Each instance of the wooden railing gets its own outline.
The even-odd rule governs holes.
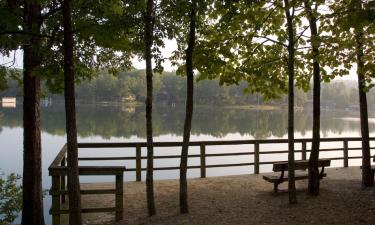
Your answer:
[[[115,212],[115,219],[118,221],[123,219],[123,181],[124,183],[123,174],[126,169],[125,166],[79,166],[79,174],[83,176],[90,176],[94,175],[107,176],[115,176],[116,181],[115,184],[115,189],[106,189],[80,190],[81,195],[104,194],[115,194],[115,207],[90,208],[82,208],[82,213],[112,212]],[[49,167],[49,174],[52,178],[52,185],[49,193],[52,197],[52,206],[49,213],[52,215],[52,225],[60,225],[61,221],[60,214],[68,214],[70,209],[63,209],[62,205],[66,200],[65,196],[66,196],[68,192],[66,188],[66,179],[68,171],[66,164],[66,158],[67,148],[65,144]]]
[[[264,140],[238,140],[216,141],[191,141],[188,146],[199,146],[200,150],[199,154],[189,154],[188,158],[200,158],[200,165],[188,166],[188,169],[200,169],[200,177],[205,178],[207,168],[227,167],[252,166],[255,174],[259,174],[260,165],[272,164],[279,161],[260,161],[260,155],[275,155],[289,152],[286,150],[273,150],[261,151],[261,146],[269,144],[284,144],[288,143],[288,139],[268,139]],[[123,172],[135,172],[137,182],[142,180],[142,171],[146,171],[146,167],[142,167],[142,161],[148,157],[142,154],[142,149],[147,147],[147,142],[133,142],[129,143],[78,143],[78,149],[89,148],[118,148],[131,149],[135,150],[135,156],[103,157],[80,157],[79,161],[109,161],[114,160],[135,161],[135,167],[131,168],[118,166],[88,166],[84,167],[80,166],[80,175],[116,175],[116,190],[81,190],[81,194],[107,194],[112,193],[116,194],[116,206],[112,208],[81,209],[83,213],[116,211],[116,220],[122,219],[123,207],[122,203],[123,199]],[[68,210],[62,210],[61,205],[65,200],[65,196],[67,192],[65,185],[65,178],[67,174],[66,159],[66,146],[64,146],[54,160],[49,168],[49,172],[52,177],[52,186],[50,192],[52,196],[52,206],[51,213],[53,217],[53,225],[59,225],[60,218],[60,214],[68,213]],[[361,138],[345,137],[340,138],[322,138],[320,152],[324,152],[343,151],[342,157],[324,157],[333,160],[343,160],[343,166],[348,168],[350,159],[361,159],[361,156],[349,156],[349,151],[357,151],[361,152],[361,147],[349,147],[351,142],[361,143]],[[242,163],[214,164],[207,164],[206,161],[208,157],[224,157],[227,156],[249,156],[249,162]],[[207,153],[206,146],[232,146],[234,145],[250,145],[249,151],[243,152],[234,152],[228,149],[225,153]],[[307,137],[300,139],[295,139],[295,144],[300,144],[301,147],[295,149],[295,153],[301,153],[301,159],[305,160],[310,149],[307,149],[307,144],[313,141]],[[182,142],[154,142],[154,147],[180,147]],[[155,160],[160,159],[180,159],[180,154],[162,155],[153,156]],[[169,167],[154,167],[154,170],[178,170],[179,166]],[[338,143],[334,148],[322,148],[324,142]],[[370,138],[371,141],[375,141],[375,138]]]

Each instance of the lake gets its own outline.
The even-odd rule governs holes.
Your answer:
[[[275,110],[251,110],[232,107],[196,106],[194,110],[194,115],[191,140],[226,140],[287,138],[287,111],[283,109]],[[145,141],[145,116],[144,107],[119,106],[77,105],[77,116],[78,142],[126,142]],[[22,120],[22,105],[15,108],[0,108],[0,170],[6,174],[13,172],[22,174],[23,137]],[[48,175],[48,166],[66,141],[65,130],[65,113],[63,104],[54,104],[54,105],[42,108],[41,118],[43,158],[43,187],[48,189],[52,181]],[[182,141],[182,136],[184,117],[184,106],[171,107],[165,106],[154,107],[154,141]],[[359,112],[347,111],[322,111],[321,126],[321,137],[360,137]],[[312,120],[312,111],[296,110],[295,117],[295,138],[304,137],[311,138]],[[101,150],[85,149],[80,151],[80,156],[135,156],[135,151],[131,149],[121,149]],[[207,176],[212,176],[253,173],[251,167],[239,167],[237,168],[215,168],[207,170]],[[249,150],[247,146],[220,146],[211,146],[205,151],[212,153],[231,151],[239,152]],[[248,156],[234,156],[207,160],[207,164],[214,164],[219,162],[234,163],[248,162]],[[178,178],[178,171],[156,171],[154,179],[173,179]],[[180,148],[155,148],[155,155],[180,154]],[[179,160],[175,159],[155,160],[155,166],[179,166]],[[113,178],[100,177],[82,177],[81,182],[113,181]],[[371,137],[375,131],[375,113],[369,112],[370,118],[369,122]],[[124,162],[112,161],[104,161],[94,165],[124,165]],[[47,220],[47,225],[50,218],[47,213],[50,206],[50,197],[45,198],[45,213]],[[199,170],[190,170],[188,177],[199,177]],[[135,180],[135,173],[125,173],[125,180]],[[280,160],[286,160],[287,154],[282,154],[272,159]],[[189,165],[199,164],[198,158],[189,160]],[[282,149],[287,149],[287,145],[281,144],[273,148]],[[195,147],[190,149],[191,154],[197,153],[200,149]],[[260,172],[270,171],[270,167],[262,166]],[[360,160],[353,160],[350,165],[359,165]],[[91,165],[95,162],[82,162],[81,165]],[[134,163],[130,162],[125,166],[134,167]],[[146,155],[145,147],[141,154]],[[145,165],[146,159],[141,163]],[[340,166],[340,163],[334,165]]]

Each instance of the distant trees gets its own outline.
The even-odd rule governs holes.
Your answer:
[[[92,79],[76,84],[76,101],[86,103],[113,102],[144,103],[146,94],[145,70],[133,70],[135,71],[121,72],[115,76],[104,71],[98,71]],[[266,104],[275,105],[283,107],[287,104],[287,95],[283,94],[278,98],[265,101],[265,99],[259,94],[243,93],[248,85],[245,81],[239,82],[239,85],[221,86],[217,80],[201,80],[195,82],[194,99],[194,103],[198,105],[219,105],[223,106],[238,105],[249,105]],[[178,75],[174,72],[163,72],[162,74],[156,73],[153,80],[154,92],[154,102],[161,104],[169,104],[173,103],[177,105],[185,104],[186,95],[186,78]],[[332,109],[343,109],[356,106],[358,99],[357,82],[351,81],[338,81],[327,83],[322,83],[321,92],[321,107]],[[306,92],[300,89],[295,89],[295,105],[298,107],[311,106],[313,99],[312,91]],[[19,97],[22,92],[18,87],[18,82],[8,77],[7,82],[9,87],[0,93],[0,97],[5,96],[15,96]],[[64,100],[61,95],[50,93],[46,89],[42,95],[53,99],[54,103],[58,103]],[[372,94],[367,94],[369,108],[373,106],[375,102],[375,96]],[[371,88],[370,93],[374,92]],[[45,86],[42,82],[42,87]],[[127,98],[132,95],[132,98]]]

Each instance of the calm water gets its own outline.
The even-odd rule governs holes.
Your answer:
[[[252,139],[287,138],[287,114],[285,110],[262,111],[230,108],[208,107],[200,106],[195,108],[191,140],[217,140]],[[145,141],[145,115],[143,107],[79,105],[77,115],[78,136],[79,142],[112,142]],[[7,174],[11,172],[22,174],[22,107],[15,108],[0,108],[0,169]],[[63,105],[55,105],[42,108],[42,119],[43,175],[43,186],[49,189],[51,181],[48,175],[48,166],[66,141],[65,132],[65,118]],[[166,106],[155,108],[154,117],[154,141],[181,141],[184,117],[184,107],[172,108]],[[336,137],[349,136],[356,137],[360,135],[359,112],[325,111],[322,114],[321,131],[322,137]],[[295,120],[296,137],[311,137],[312,120],[311,111],[296,111]],[[114,149],[102,151],[93,149],[85,149],[80,151],[80,156],[135,156],[135,149]],[[240,167],[238,168],[216,168],[207,170],[207,176],[214,176],[234,174],[247,174],[253,172],[251,167]],[[207,164],[249,162],[248,155],[235,157],[207,158]],[[233,152],[248,151],[252,149],[248,146],[212,146],[207,148],[207,153],[215,153],[224,152],[229,150]],[[178,178],[178,171],[158,171],[154,173],[156,179],[169,179]],[[155,155],[179,154],[181,148],[155,148]],[[155,166],[179,166],[179,160],[175,159],[155,160]],[[129,167],[135,167],[133,162],[106,161],[94,164],[107,165],[125,165]],[[112,181],[112,178],[100,177],[82,177],[81,181],[85,182],[106,181]],[[287,154],[281,154],[277,156],[261,156],[260,161],[273,160],[286,160]],[[375,130],[375,114],[370,112],[370,131],[373,137]],[[286,145],[262,146],[260,150],[287,149]],[[45,202],[47,224],[50,219],[47,215],[50,204],[50,198],[46,197]],[[199,170],[190,170],[188,176],[193,177],[199,177]],[[125,180],[134,180],[136,176],[132,173],[125,173]],[[199,165],[198,159],[193,159],[188,161],[190,165]],[[262,166],[261,172],[270,171],[270,166]],[[200,150],[192,147],[189,151],[193,154]],[[93,162],[82,162],[81,165],[92,165]],[[351,165],[358,164],[358,161],[351,161]],[[142,154],[146,154],[145,149],[142,149]],[[341,161],[334,165],[340,166]],[[328,154],[335,154],[342,155],[333,152]],[[145,159],[142,164],[145,166]]]

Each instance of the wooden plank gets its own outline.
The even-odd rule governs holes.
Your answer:
[[[263,175],[263,179],[271,183],[282,182],[288,181],[289,178],[287,173],[286,172],[283,178],[284,179],[280,179],[280,175],[278,174],[271,174]],[[295,177],[296,180],[299,180],[308,179],[308,173],[306,172],[304,173],[300,173],[296,172]],[[325,177],[328,175],[325,173],[324,172],[323,177]]]
[[[282,162],[277,162],[273,164],[273,171],[277,172],[281,171],[285,171],[288,170],[288,162],[286,161]],[[308,167],[308,160],[296,160],[295,163],[295,168],[296,170],[300,170],[307,169]],[[326,167],[330,166],[331,159],[319,159],[318,164],[319,167],[323,167],[322,166]]]
[[[135,160],[138,158],[136,157],[81,157],[77,159],[81,161],[110,161],[131,160]],[[168,159],[179,158],[182,156],[178,155],[167,155],[163,156],[163,155],[161,156],[154,156],[154,159]],[[200,155],[198,154],[191,154],[193,155],[188,155],[189,158],[200,157]],[[139,157],[142,159],[147,159],[147,157],[145,156],[143,157]],[[232,154],[233,153],[226,153],[228,154]],[[233,154],[234,156],[235,154],[235,153]]]
[[[126,170],[126,166],[80,166],[79,169],[79,174],[82,175],[112,175],[121,174]],[[50,176],[58,176],[67,175],[67,169],[66,165],[65,167],[60,166],[49,171]]]
[[[206,168],[210,168],[225,167],[229,167],[246,166],[252,166],[255,164],[253,163],[238,163],[236,164],[220,164],[206,165]],[[154,171],[163,170],[161,171],[168,170],[178,170],[181,168],[179,167],[156,167],[155,166]],[[198,166],[189,166],[186,168],[191,169],[200,169],[200,165]],[[129,172],[133,172],[137,170],[134,168],[130,168],[125,171]],[[142,168],[142,171],[146,171],[146,168]],[[272,162],[271,162],[268,164],[272,164]],[[260,164],[262,164],[261,162]]]
[[[206,176],[206,149],[204,144],[201,144],[200,147],[200,172],[201,178],[205,178]]]
[[[79,192],[83,195],[88,195],[105,194],[114,194],[116,193],[115,189],[85,189],[87,190],[82,190]]]
[[[264,151],[259,153],[260,155],[271,154],[281,154],[288,153],[288,150],[276,150],[272,151]],[[341,151],[344,149],[342,148],[329,148],[325,149],[320,149],[320,152],[324,152],[337,151]],[[299,150],[295,150],[295,153],[302,153],[303,155],[303,149]],[[311,152],[311,150],[307,150],[306,148],[306,152]]]
[[[65,144],[59,152],[49,167],[49,170],[60,166],[63,159],[66,155],[67,149],[67,145]]]
[[[236,153],[218,153],[212,154],[214,153],[208,154],[206,154],[206,157],[212,157],[227,156],[233,156],[248,155],[254,155],[254,152],[238,152]]]
[[[115,220],[118,221],[119,221],[123,219],[123,175],[116,175],[116,188],[115,205],[116,209],[115,216]]]
[[[60,190],[64,191],[65,189],[66,191],[66,176],[61,176],[61,186]],[[64,192],[61,196],[61,200],[63,204],[66,202],[66,195]],[[66,166],[66,157],[64,157],[61,162],[61,166]]]
[[[353,157],[348,157],[348,159],[362,159],[362,156],[351,156]]]
[[[84,190],[80,190],[81,195],[102,194],[116,194],[116,193],[115,189],[86,189]],[[68,194],[68,191],[66,190],[55,191],[51,189],[49,192],[50,195],[67,194]]]
[[[344,167],[348,167],[348,141],[344,140],[343,143],[343,149]]]
[[[302,146],[302,160],[306,160],[306,150],[307,150],[306,146],[306,142],[303,141],[302,144],[301,148]]]
[[[63,176],[63,175],[67,176],[67,167],[65,166],[59,166],[61,167],[49,168],[49,176]]]
[[[136,181],[140,182],[141,180],[141,163],[142,159],[141,156],[142,158],[141,151],[141,147],[142,146],[138,145],[136,147]]]
[[[154,169],[155,171],[160,170],[164,171],[165,170],[178,170],[181,168],[178,166],[176,167],[155,167]],[[198,166],[189,166],[186,168],[191,169],[200,169],[200,165]],[[146,171],[146,168],[142,168],[143,171]]]
[[[288,143],[288,139],[267,139],[263,140],[238,140],[216,141],[193,141],[189,143],[189,146],[200,146],[201,144],[208,145],[232,145],[255,144],[256,141],[260,144],[286,143]],[[116,143],[78,143],[78,148],[135,148],[137,144],[142,146],[140,147],[146,147],[147,143],[145,142],[131,142],[123,143],[120,142]],[[361,137],[338,137],[336,138],[321,138],[320,141],[323,142],[340,142],[345,140],[350,141],[361,141]],[[154,147],[172,147],[181,146],[183,142],[154,142]],[[310,142],[313,140],[310,138],[297,138],[294,143],[300,143],[304,141],[306,142]],[[374,142],[375,136],[369,139]]]
[[[79,169],[79,174],[82,175],[110,175],[123,174],[123,173],[126,169],[126,167],[124,166],[80,166]]]
[[[80,161],[113,161],[130,160],[134,160],[137,158],[135,157],[81,157],[77,159]]]
[[[362,148],[360,147],[356,148],[352,147],[353,148],[348,148],[348,150],[362,150]]]
[[[52,195],[52,211],[55,212],[59,212],[61,208],[60,195],[61,194],[56,194]],[[56,192],[60,191],[60,177],[58,176],[53,176],[52,179],[52,188],[51,186],[52,191],[56,191]],[[60,220],[60,214],[58,213],[53,213],[52,216],[52,225],[60,225],[61,221]]]
[[[259,174],[259,144],[257,141],[254,145],[254,172],[255,174]]]
[[[103,207],[99,208],[82,208],[81,211],[83,213],[92,213],[109,212],[115,212],[116,210],[116,208],[114,207]],[[51,209],[50,212],[50,214],[54,215],[55,214],[69,214],[69,210],[68,209],[58,210],[60,211],[55,211]]]
[[[207,168],[225,167],[230,167],[245,166],[251,166],[255,164],[253,163],[238,163],[236,164],[224,164],[210,165],[206,165]]]

